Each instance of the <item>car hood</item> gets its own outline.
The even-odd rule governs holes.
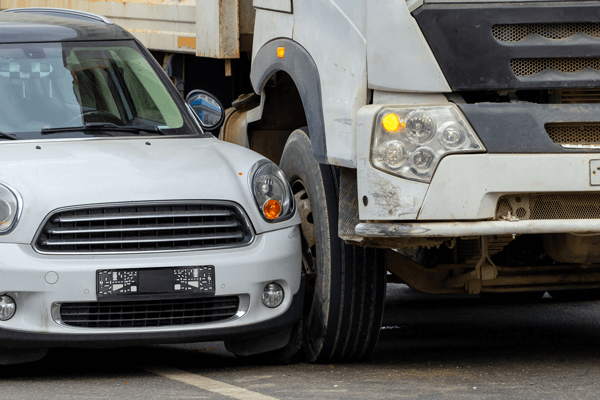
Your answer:
[[[178,138],[154,137],[148,138],[18,141],[0,143],[0,181],[16,190],[24,200],[20,221],[12,233],[0,237],[0,242],[31,243],[36,232],[47,215],[59,208],[75,206],[114,203],[184,200],[223,200],[235,202],[242,206],[250,218],[257,233],[289,226],[299,222],[294,219],[276,224],[267,224],[260,216],[249,189],[248,176],[253,164],[264,157],[245,148],[214,139],[182,137]]]

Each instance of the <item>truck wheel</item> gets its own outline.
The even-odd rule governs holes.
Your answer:
[[[290,182],[302,220],[301,228],[312,258],[313,271],[307,271],[307,279],[303,325],[303,351],[308,362],[356,361],[367,359],[376,346],[382,321],[386,285],[382,250],[346,245],[338,236],[338,220],[337,175],[331,166],[318,164],[313,155],[307,128],[302,128],[293,132],[288,139],[282,155],[280,166]]]

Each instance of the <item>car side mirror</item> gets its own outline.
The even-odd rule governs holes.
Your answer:
[[[211,94],[203,90],[198,89],[190,91],[186,97],[186,102],[192,109],[196,115],[202,127],[207,131],[213,131],[219,129],[223,122],[225,114],[223,107],[219,100]]]

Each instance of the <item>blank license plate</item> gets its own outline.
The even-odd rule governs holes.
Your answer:
[[[105,297],[145,295],[158,294],[156,295],[169,294],[200,293],[210,295],[215,293],[214,285],[215,275],[214,266],[200,266],[196,267],[177,267],[136,269],[102,270],[97,270],[97,297]]]

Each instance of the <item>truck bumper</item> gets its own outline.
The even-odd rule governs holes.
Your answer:
[[[591,177],[593,172],[590,161],[600,159],[600,154],[477,154],[451,155],[442,159],[432,179],[418,215],[417,220],[482,220],[495,218],[497,203],[501,196],[512,194],[575,193],[596,192],[600,191],[600,186],[592,186]]]
[[[420,237],[425,238],[430,237],[445,238],[471,236],[485,236],[515,234],[540,234],[568,232],[573,233],[579,233],[600,232],[600,220],[576,219],[574,220],[493,221],[457,222],[452,221],[446,222],[415,222],[399,223],[395,222],[383,223],[361,223],[356,226],[355,231],[357,235],[364,237],[386,237],[409,238]]]

